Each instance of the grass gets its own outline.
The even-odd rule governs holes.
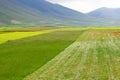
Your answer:
[[[11,40],[5,43],[1,44],[0,45],[0,80],[21,80],[28,75],[32,73],[39,68],[45,64],[57,55],[72,43],[73,43],[81,32],[82,31],[58,31],[56,32],[52,32],[48,34],[36,35],[37,36],[28,37],[20,39],[15,40]],[[12,35],[13,38],[15,37],[19,37],[17,36],[22,34],[19,33],[15,36],[13,36],[13,34],[18,33],[16,32],[12,33]],[[5,35],[7,35],[11,33],[5,33]],[[28,35],[28,33],[25,33],[25,35]],[[0,38],[1,36],[3,34],[0,34]],[[10,37],[11,35],[9,35]]]
[[[119,29],[115,30],[103,29],[89,29],[81,35],[79,37],[76,41],[54,58],[46,64],[30,75],[29,75],[23,80],[120,80],[120,33]]]

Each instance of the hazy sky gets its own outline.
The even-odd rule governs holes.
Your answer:
[[[81,12],[85,12],[83,13],[89,12],[95,9],[102,7],[115,8],[120,8],[120,0],[46,0],[54,3],[57,3],[70,8],[77,10]]]

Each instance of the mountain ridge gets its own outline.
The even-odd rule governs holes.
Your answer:
[[[6,24],[6,23],[9,24],[14,24],[14,22],[19,23],[25,24],[29,23],[38,24],[49,25],[53,24],[54,21],[56,23],[53,25],[57,24],[61,24],[61,23],[65,24],[69,24],[69,22],[73,22],[73,20],[81,20],[81,18],[83,18],[82,20],[86,18],[87,21],[88,17],[84,14],[68,8],[62,6],[57,4],[53,4],[43,0],[33,0],[35,1],[31,0],[27,1],[28,0],[3,0],[5,1],[1,1],[0,6],[0,22],[2,22]]]
[[[91,26],[102,26],[117,25],[115,24],[120,25],[116,20],[114,21],[106,19],[100,18],[87,14],[85,14],[81,12],[75,11],[77,10],[70,9],[66,7],[62,6],[58,4],[54,4],[44,0],[12,0],[1,0],[0,5],[0,26],[14,25],[18,25],[33,26],[37,26],[35,25],[42,26],[84,26],[82,27]]]

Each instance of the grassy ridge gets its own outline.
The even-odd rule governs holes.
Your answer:
[[[0,44],[0,80],[21,80],[26,76],[34,71],[39,68],[54,57],[63,50],[69,45],[75,41],[77,37],[80,33],[80,31],[60,31],[58,32],[54,32],[47,34],[39,35],[32,37],[22,39],[13,41],[10,41],[6,43],[2,44]]]

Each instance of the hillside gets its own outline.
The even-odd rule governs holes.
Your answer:
[[[101,18],[115,20],[120,20],[120,8],[110,8],[102,7],[104,8],[100,8],[89,13],[87,14],[90,16],[98,18]]]
[[[0,26],[6,26],[11,25],[11,26],[15,25],[28,26],[37,26],[35,25],[44,26],[84,26],[110,26],[110,25],[114,26],[118,26],[120,25],[119,22],[120,19],[117,18],[119,18],[119,12],[115,14],[114,14],[113,18],[110,13],[115,13],[115,11],[117,12],[118,10],[113,10],[113,12],[110,12],[108,9],[108,14],[106,8],[104,11],[104,8],[100,9],[97,10],[87,14],[84,14],[80,12],[67,8],[58,4],[54,4],[46,1],[44,0],[1,0],[0,5]],[[101,14],[102,12],[106,14]],[[111,17],[110,19],[107,17]]]
[[[88,17],[88,16],[84,14],[73,10],[62,6],[57,4],[53,4],[43,0],[28,0],[30,1],[24,0],[2,0],[0,3],[0,20],[1,24],[28,24],[32,25],[36,24],[45,25],[70,25],[74,24],[73,25],[77,24],[80,25],[80,24],[82,25],[86,25],[86,21],[88,23],[90,21],[91,17]]]
[[[37,23],[44,23],[44,21],[47,22],[47,20],[52,19],[52,17],[42,14],[41,12],[35,9],[30,7],[23,3],[18,0],[2,0],[0,3],[0,22],[4,23],[5,24],[25,24],[29,23],[33,24],[30,22]]]

